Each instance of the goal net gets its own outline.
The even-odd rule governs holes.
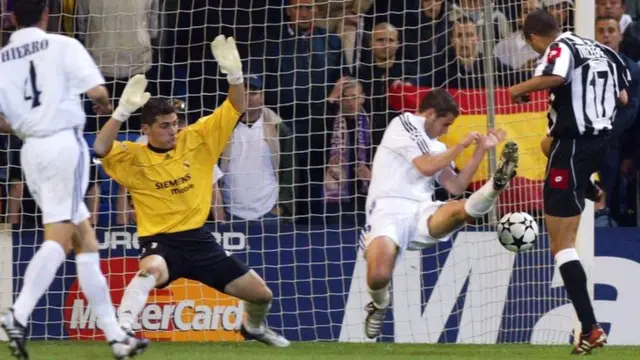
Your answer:
[[[304,0],[251,2],[164,0],[141,2],[115,0],[96,6],[67,1],[52,10],[50,29],[81,39],[100,66],[115,104],[130,75],[142,73],[148,76],[150,93],[173,100],[181,117],[191,124],[223,102],[229,87],[210,53],[209,43],[218,33],[236,38],[244,64],[250,109],[245,115],[248,123],[239,125],[218,164],[224,176],[213,187],[212,215],[206,225],[218,240],[263,277],[275,295],[267,323],[293,341],[327,340],[364,342],[364,307],[369,300],[365,278],[365,263],[358,242],[361,229],[366,226],[364,205],[372,159],[388,121],[403,111],[414,112],[426,90],[439,87],[449,90],[461,106],[461,115],[442,139],[449,145],[457,144],[470,130],[485,133],[489,127],[503,127],[520,146],[521,165],[517,177],[501,198],[495,213],[454,233],[450,240],[419,252],[404,252],[393,275],[391,306],[380,341],[447,343],[569,343],[575,319],[550,253],[541,214],[541,191],[546,162],[538,146],[546,131],[546,94],[534,94],[528,104],[513,105],[506,90],[509,85],[530,77],[537,58],[519,33],[523,13],[544,5],[570,30],[573,23],[572,1],[488,1],[474,0],[374,1]],[[197,341],[238,341],[242,310],[238,300],[183,278],[153,292],[134,330],[152,340]],[[108,279],[114,304],[118,307],[127,283],[137,271],[139,245],[134,210],[125,191],[105,174],[98,160],[93,160],[91,185],[86,197],[101,245],[102,268]],[[24,184],[18,161],[19,140],[5,136],[4,189],[2,203],[8,225],[0,235],[0,306],[9,307],[20,290],[26,266],[44,237],[39,212]],[[78,286],[71,255],[31,317],[30,336],[34,339],[101,339],[96,320]],[[526,211],[536,218],[542,230],[534,249],[520,254],[509,252],[500,245],[495,232],[496,218],[514,211]],[[485,158],[464,197],[488,179],[500,149]],[[120,133],[119,140],[143,141],[139,116],[133,116]],[[88,104],[85,136],[90,145],[106,119],[96,116]],[[4,45],[13,28],[5,15],[0,25]],[[462,169],[471,158],[473,147],[456,159],[456,169]],[[443,201],[452,197],[440,188],[435,195]]]

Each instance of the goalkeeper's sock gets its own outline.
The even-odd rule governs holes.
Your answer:
[[[155,286],[157,281],[154,275],[151,274],[144,271],[140,271],[136,275],[130,282],[126,289],[121,302],[121,305],[118,310],[118,316],[120,325],[127,329],[132,329],[132,327],[147,301],[149,294]]]
[[[558,266],[565,285],[566,290],[569,298],[572,302],[582,326],[582,334],[588,334],[591,330],[593,325],[597,323],[587,288],[587,279],[586,274],[578,256],[577,252],[575,248],[570,248],[559,251],[554,257]]]
[[[376,308],[380,309],[384,309],[388,307],[390,303],[389,285],[388,285],[380,289],[374,290],[368,288],[368,291],[371,297]]]
[[[479,218],[490,212],[500,194],[500,191],[494,189],[493,179],[490,179],[479,189],[472,194],[466,201],[464,205],[465,212],[472,218]]]
[[[259,304],[243,301],[244,309],[246,315],[245,328],[252,334],[258,334],[263,332],[264,330],[263,324],[267,314],[271,306],[271,303]]]
[[[100,268],[98,253],[82,253],[75,256],[79,283],[82,290],[88,301],[91,308],[96,315],[98,324],[104,333],[107,341],[120,341],[126,338],[126,334],[119,326],[116,319],[115,309],[112,303],[107,282]]]
[[[64,248],[58,243],[52,240],[48,240],[44,242],[28,264],[24,277],[24,282],[20,293],[13,306],[15,319],[22,325],[26,325],[29,317],[39,300],[52,283],[58,269],[65,259],[66,255]]]

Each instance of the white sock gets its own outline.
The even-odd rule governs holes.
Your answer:
[[[470,216],[474,218],[479,218],[490,212],[500,194],[500,191],[495,190],[493,186],[493,179],[490,179],[479,189],[472,194],[466,201],[464,205],[465,212]]]
[[[558,267],[559,267],[571,261],[580,261],[580,259],[576,249],[574,248],[566,248],[556,253],[555,258],[556,263]]]
[[[134,324],[147,301],[149,294],[156,284],[156,278],[151,274],[142,271],[137,273],[135,277],[131,280],[126,289],[122,299],[121,304],[118,310],[119,325],[128,329],[132,329]]]
[[[107,341],[121,340],[127,336],[119,326],[116,319],[115,310],[111,300],[108,285],[99,265],[99,253],[81,253],[76,256],[76,264],[80,286],[89,303],[89,305],[96,315],[98,324],[105,334]]]
[[[254,333],[260,333],[264,331],[263,323],[269,310],[271,306],[271,303],[263,304],[255,304],[247,301],[243,301],[244,309],[246,315],[245,327],[249,332]]]
[[[57,270],[64,261],[66,257],[64,249],[59,243],[51,240],[46,240],[41,246],[29,263],[25,272],[23,285],[20,293],[13,306],[15,319],[22,325],[26,325],[29,318],[38,301],[50,286],[55,277]]]
[[[390,300],[389,285],[377,290],[372,290],[368,288],[368,291],[372,299],[375,306],[379,309],[383,309],[389,306]]]

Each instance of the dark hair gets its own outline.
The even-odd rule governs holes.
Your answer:
[[[171,102],[175,109],[178,116],[178,124],[183,125],[187,125],[188,123],[186,119],[185,112],[186,114],[186,106],[185,102],[179,99],[170,99],[169,101]]]
[[[529,40],[533,34],[540,36],[547,37],[556,35],[560,32],[560,28],[555,18],[550,13],[543,9],[537,9],[530,13],[529,13],[525,20],[522,31],[525,38]]]
[[[171,114],[176,113],[176,108],[171,102],[166,99],[158,98],[152,98],[143,106],[141,114],[141,123],[146,125],[151,126],[157,121],[157,117],[163,115],[167,115]]]
[[[615,23],[619,23],[619,20],[614,17],[610,16],[598,16],[597,18],[596,16],[595,23],[597,23],[599,21],[604,21],[613,20],[617,22]]]
[[[464,24],[471,23],[476,24],[476,22],[474,20],[467,16],[462,16],[458,18],[454,21],[454,25],[456,23]]]
[[[13,11],[15,18],[16,16],[17,25],[21,27],[29,27],[33,26],[37,24],[42,20],[42,16],[44,12],[47,7],[47,0],[16,0],[13,6]]]
[[[436,112],[436,116],[444,116],[451,114],[456,118],[460,112],[459,107],[452,95],[447,90],[437,88],[429,91],[422,99],[419,106],[419,112],[423,112],[427,110],[432,109]]]

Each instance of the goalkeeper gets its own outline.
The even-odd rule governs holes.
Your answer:
[[[137,75],[130,79],[111,118],[98,133],[94,146],[95,153],[102,158],[102,165],[110,176],[130,191],[136,211],[141,252],[139,270],[126,289],[118,312],[120,325],[130,333],[134,323],[146,303],[148,295],[154,287],[163,288],[179,277],[191,279],[243,300],[246,315],[241,328],[242,335],[248,339],[254,339],[272,346],[285,347],[290,344],[287,340],[266,327],[264,321],[272,300],[272,293],[260,276],[233,256],[227,253],[203,227],[210,210],[213,169],[246,105],[241,60],[233,38],[226,39],[221,34],[211,43],[212,52],[222,72],[226,74],[230,85],[228,98],[211,114],[179,132],[176,110],[167,100],[149,99],[149,93],[144,92],[147,82],[143,75]],[[148,144],[114,141],[122,124],[139,107],[142,107],[142,121],[148,136]]]

